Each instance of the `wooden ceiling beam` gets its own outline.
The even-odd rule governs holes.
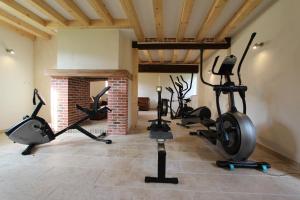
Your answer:
[[[196,37],[196,40],[201,41],[204,39],[207,33],[212,27],[215,22],[218,18],[228,2],[228,0],[215,0],[209,12],[199,30]]]
[[[138,41],[144,41],[145,39],[144,34],[139,21],[136,11],[133,4],[132,0],[120,0],[121,5],[132,27],[134,31]],[[143,51],[144,55],[148,58],[149,62],[153,62],[152,61],[151,53],[148,51]]]
[[[185,33],[188,25],[189,23],[190,16],[192,12],[192,9],[194,4],[194,0],[185,0],[183,6],[181,13],[181,16],[179,25],[177,33],[177,41],[182,41],[184,38]]]
[[[156,31],[157,37],[159,41],[163,41],[164,37],[164,31],[163,14],[163,1],[161,0],[153,0],[153,9],[155,21]]]
[[[228,0],[214,0],[214,2],[209,11],[204,21],[199,29],[199,30],[195,39],[199,41],[202,41],[205,37],[207,33],[212,27],[217,18],[219,17],[225,6],[228,2]],[[190,61],[189,60],[191,52],[189,49],[186,53],[184,61],[185,63]]]
[[[73,0],[56,0],[56,2],[60,5],[71,15],[76,19],[82,23],[84,25],[89,25],[90,23],[90,19],[86,15],[76,4]]]
[[[0,6],[3,7],[9,8],[13,10],[13,11],[22,15],[22,17],[27,18],[43,26],[45,26],[47,24],[46,20],[42,19],[42,18],[26,8],[20,4],[15,1],[11,0],[0,0]]]
[[[45,14],[50,18],[55,21],[64,26],[68,26],[67,19],[66,19],[58,12],[45,2],[41,0],[28,0],[29,2],[39,10]]]
[[[178,50],[173,50],[173,52],[171,62],[171,63],[175,64],[173,63],[177,63],[178,55]]]
[[[40,37],[46,39],[50,39],[51,37],[50,35],[45,32],[42,31],[27,23],[12,15],[1,9],[0,10],[0,20],[1,20],[11,25],[21,29],[38,37]]]
[[[14,31],[23,36],[30,39],[30,40],[34,41],[36,38],[36,36],[32,34],[25,31],[24,30],[14,26],[4,21],[0,20],[0,26],[2,26]]]
[[[144,41],[145,37],[139,21],[134,6],[132,2],[132,0],[120,0],[120,2],[125,13],[128,18],[129,21],[134,30],[135,33],[138,40],[139,41]]]
[[[194,3],[194,0],[185,0],[183,6],[181,13],[181,16],[179,25],[176,38],[177,41],[182,41],[184,38],[185,33],[187,28]],[[176,62],[177,57],[178,53],[178,50],[173,50],[172,61],[172,63]],[[187,57],[185,55],[185,61]]]
[[[47,33],[53,35],[54,33],[54,31],[50,30],[47,26],[46,28],[47,22],[47,21],[42,18],[26,8],[17,2],[16,1],[8,0],[0,0],[0,7],[7,8],[9,9],[12,14],[20,18],[21,19],[25,19],[38,28]]]
[[[90,4],[95,10],[97,13],[99,17],[103,18],[104,21],[108,24],[112,25],[114,22],[113,18],[102,0],[88,0]]]
[[[157,38],[159,41],[163,41],[164,37],[164,33],[163,14],[163,1],[161,0],[153,0],[153,9],[155,21],[155,25],[156,29]],[[159,57],[160,63],[163,63],[164,61],[164,51],[162,50],[158,50]]]
[[[100,28],[119,29],[128,29],[132,27],[127,19],[114,19],[114,24],[110,25],[105,22],[104,20],[90,20],[90,24],[88,25],[83,25],[81,22],[77,21],[68,21],[68,26],[62,26],[61,24],[54,22],[50,22],[47,26],[50,28],[64,28],[68,29],[77,28],[91,28],[91,29],[96,28]]]
[[[216,36],[216,40],[219,41],[223,40],[226,37],[244,20],[248,17],[251,13],[262,1],[263,0],[245,0],[245,1],[241,7],[239,9]]]
[[[243,4],[233,16],[226,24],[217,35],[216,38],[216,42],[221,41],[231,33],[242,21],[246,19],[246,17],[250,15],[253,10],[263,1],[261,0],[246,0]],[[214,51],[206,51],[208,52],[204,52],[204,56],[203,59],[205,60],[209,58],[209,57],[213,55]],[[199,59],[200,61],[200,55],[192,62],[196,63]]]
[[[146,58],[147,56],[148,61],[151,63],[153,61],[150,51],[146,50],[142,50],[142,51],[145,56]]]

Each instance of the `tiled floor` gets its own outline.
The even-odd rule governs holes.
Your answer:
[[[300,199],[300,175],[274,176],[291,172],[300,172],[299,168],[259,148],[254,153],[252,159],[263,159],[270,162],[273,168],[269,172],[273,176],[264,174],[256,170],[238,169],[233,172],[218,168],[214,165],[215,160],[223,158],[217,153],[215,148],[202,138],[189,136],[189,130],[176,126],[174,121],[172,127],[175,139],[166,143],[167,153],[167,176],[177,176],[179,180],[179,185],[161,184],[144,184],[145,175],[155,175],[157,158],[156,142],[148,138],[148,134],[145,129],[147,120],[155,117],[153,112],[142,112],[139,118],[139,126],[137,132],[126,136],[110,136],[114,143],[110,145],[96,142],[79,134],[67,134],[48,144],[40,146],[33,156],[21,156],[20,153],[24,146],[11,143],[4,134],[0,134],[0,200],[25,200],[29,199],[40,200],[65,200],[106,199],[110,200],[119,199],[134,199],[138,200],[147,199],[170,199],[174,200],[179,199],[227,200],[244,199],[267,200],[272,199],[277,200]],[[96,126],[88,126],[94,130]]]

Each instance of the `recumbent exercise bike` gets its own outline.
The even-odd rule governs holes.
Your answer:
[[[93,104],[92,109],[84,108],[76,104],[77,109],[85,113],[86,116],[62,130],[56,133],[54,133],[48,123],[42,118],[37,115],[42,107],[42,106],[46,105],[43,99],[39,94],[37,89],[34,89],[33,98],[33,104],[36,105],[36,98],[38,98],[39,102],[31,115],[32,116],[25,116],[22,121],[6,131],[6,134],[13,142],[28,145],[28,146],[22,153],[22,155],[27,155],[31,154],[34,147],[38,145],[50,142],[60,135],[71,129],[75,129],[94,140],[111,144],[113,141],[104,139],[106,135],[105,132],[97,136],[94,135],[85,129],[80,126],[80,124],[94,116],[98,113],[106,113],[112,111],[106,106],[99,107],[99,101],[100,97],[104,95],[110,88],[109,86],[103,89],[96,97],[93,97]]]

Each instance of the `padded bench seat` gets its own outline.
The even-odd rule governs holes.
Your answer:
[[[173,139],[173,135],[172,132],[156,131],[150,131],[150,133],[149,137],[152,139],[162,139],[166,140],[169,139]]]

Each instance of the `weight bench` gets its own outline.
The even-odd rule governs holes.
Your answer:
[[[156,140],[158,145],[158,153],[157,172],[158,176],[156,177],[152,177],[146,176],[145,179],[145,183],[152,183],[150,182],[157,183],[167,183],[178,184],[178,178],[167,178],[166,175],[166,155],[165,144],[164,144],[167,139],[173,139],[173,137],[172,132],[158,131],[150,131],[150,138]]]

